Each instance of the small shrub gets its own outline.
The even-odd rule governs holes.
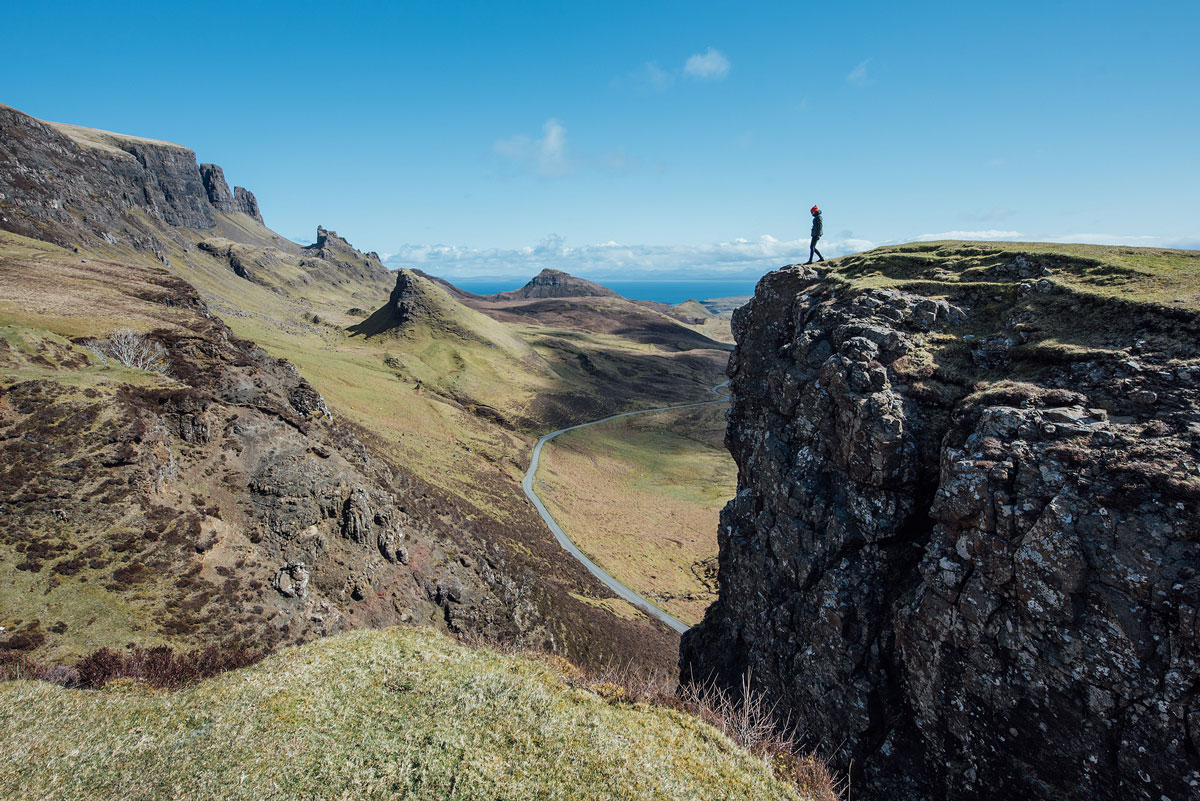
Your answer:
[[[78,686],[86,688],[98,688],[115,679],[137,679],[158,688],[172,688],[195,682],[222,672],[249,666],[261,660],[266,654],[243,647],[223,648],[216,646],[179,654],[164,645],[152,649],[132,648],[126,654],[103,648],[80,660],[76,665]]]
[[[107,364],[110,358],[125,366],[165,374],[167,370],[167,352],[163,345],[127,328],[122,328],[113,332],[107,340],[92,340],[85,343],[103,364]]]
[[[799,744],[799,735],[790,720],[778,720],[777,704],[769,703],[764,693],[753,689],[748,674],[743,675],[739,692],[729,692],[712,682],[704,683],[690,682],[679,686],[678,695],[684,707],[752,753],[769,763],[777,777],[791,782],[799,791],[815,801],[838,801],[840,794],[838,783],[823,760],[813,754],[803,752]]]
[[[151,577],[151,572],[147,569],[145,565],[139,562],[135,562],[131,564],[115,570],[112,576],[115,583],[119,589],[147,580]]]
[[[43,668],[26,654],[18,650],[0,650],[0,681],[17,680],[32,680],[41,679],[44,674]]]
[[[31,651],[41,646],[45,640],[45,633],[32,626],[29,630],[16,633],[0,642],[0,650],[17,651]]]

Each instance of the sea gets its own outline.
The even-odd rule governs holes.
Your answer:
[[[602,280],[596,282],[629,299],[655,301],[673,305],[692,299],[701,300],[730,297],[753,296],[757,278],[737,279],[649,280],[640,281]],[[518,289],[525,284],[527,280],[517,279],[493,278],[479,279],[450,279],[455,286],[474,294],[492,294],[504,291]]]

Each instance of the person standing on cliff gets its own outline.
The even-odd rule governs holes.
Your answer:
[[[813,218],[813,222],[811,232],[810,253],[809,258],[806,264],[811,264],[813,259],[813,253],[817,256],[819,261],[824,261],[823,256],[816,247],[818,241],[823,233],[823,223],[820,208],[815,204],[810,211]]]

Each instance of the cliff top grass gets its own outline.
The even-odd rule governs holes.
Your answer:
[[[67,689],[41,681],[0,683],[0,749],[7,756],[0,768],[0,796],[10,799],[287,799],[773,799],[801,799],[793,788],[774,777],[770,766],[692,715],[642,703],[622,702],[572,685],[569,666],[555,660],[503,655],[486,648],[470,648],[426,629],[356,631],[280,652],[255,666],[219,675],[182,690],[160,691],[123,679],[95,691]]]
[[[42,122],[69,138],[82,147],[96,149],[124,158],[133,158],[135,157],[120,146],[123,144],[135,144],[175,148],[182,151],[192,152],[187,147],[171,142],[122,134],[70,124],[47,121]]]
[[[1077,244],[997,242],[937,241],[883,247],[830,261],[838,276],[861,288],[922,284],[935,291],[938,284],[947,285],[997,281],[986,274],[988,268],[1009,263],[1020,256],[1053,269],[1048,280],[1076,291],[1096,296],[1200,311],[1200,251]]]
[[[1073,244],[940,241],[883,247],[829,261],[828,284],[854,293],[886,287],[950,301],[965,313],[965,320],[921,335],[927,347],[897,363],[898,375],[943,404],[951,404],[982,382],[1040,380],[1046,371],[1077,362],[1115,362],[1135,352],[1159,354],[1163,359],[1196,359],[1200,319],[1200,251]]]

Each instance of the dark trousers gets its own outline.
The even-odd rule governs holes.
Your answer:
[[[810,247],[810,255],[808,261],[811,264],[813,257],[814,252],[820,261],[824,261],[823,257],[817,249],[816,245],[819,238],[817,235],[811,238]]]

